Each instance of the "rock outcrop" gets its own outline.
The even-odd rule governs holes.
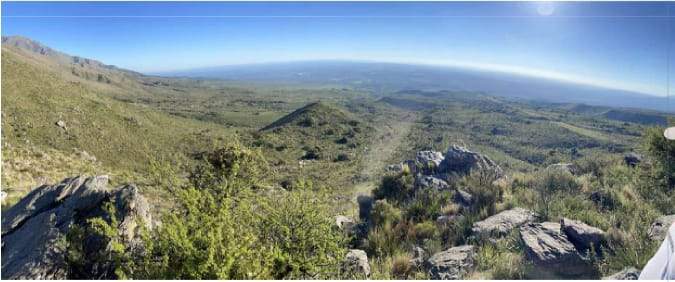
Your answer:
[[[454,145],[449,148],[439,166],[439,172],[441,173],[465,175],[475,170],[486,171],[493,173],[498,177],[503,176],[503,171],[496,163],[486,156],[469,150],[460,146]]]
[[[475,249],[474,246],[468,245],[464,245],[462,246],[454,247],[444,251],[435,254],[428,259],[427,263],[427,270],[430,278],[434,280],[454,280],[461,279],[474,268]]]
[[[580,251],[584,251],[592,248],[593,246],[596,251],[601,251],[600,245],[604,242],[605,232],[598,228],[586,224],[580,221],[572,220],[565,218],[561,220],[562,231],[575,246]]]
[[[602,278],[602,280],[638,280],[638,279],[640,275],[641,271],[633,267],[628,267],[626,268],[625,268],[621,271],[611,275]]]
[[[366,252],[362,250],[352,249],[347,254],[344,261],[343,266],[343,271],[357,276],[357,278],[362,277],[370,277],[370,268]]]
[[[648,235],[651,240],[658,241],[663,241],[667,233],[669,228],[675,221],[675,214],[673,215],[668,215],[660,217],[655,220],[650,227],[648,231]]]
[[[514,208],[514,209],[503,211],[474,224],[472,228],[472,233],[476,236],[502,236],[507,234],[512,230],[526,223],[534,220],[535,214],[529,210],[521,208]]]
[[[525,247],[525,253],[527,257],[535,266],[538,270],[533,278],[545,279],[552,278],[570,278],[583,276],[586,277],[594,273],[592,266],[580,255],[574,245],[570,242],[565,234],[561,232],[561,225],[557,223],[548,222],[523,225],[520,229],[521,238]]]
[[[112,190],[108,189],[108,177],[104,176],[88,177],[77,177],[66,179],[60,183],[52,186],[44,185],[35,189],[2,215],[2,279],[65,279],[70,277],[65,264],[65,252],[62,242],[73,226],[85,224],[88,219],[107,215],[103,207],[105,202],[114,201],[119,234],[130,248],[140,247],[138,222],[144,223],[151,227],[151,219],[148,203],[139,193],[135,186],[129,185]],[[93,277],[116,279],[113,268],[99,267],[92,267],[98,273],[91,273]],[[101,240],[93,238],[87,241],[87,249],[98,251],[107,247],[101,245]],[[98,245],[89,242],[99,242]]]

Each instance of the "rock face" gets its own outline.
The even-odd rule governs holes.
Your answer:
[[[474,264],[475,250],[474,246],[468,245],[454,247],[442,252],[437,253],[430,257],[427,263],[427,267],[430,278],[434,280],[453,280],[462,279],[473,268]]]
[[[569,163],[556,163],[558,164],[553,164],[548,166],[547,169],[550,170],[557,170],[561,171],[568,172],[573,175],[575,175],[579,173],[579,169],[576,165]]]
[[[561,231],[561,224],[550,222],[543,222],[545,223],[529,224],[520,227],[521,238],[525,246],[525,252],[528,259],[534,263],[538,270],[535,278],[564,278],[577,277],[594,273],[591,265],[580,256],[575,247]]]
[[[151,225],[150,211],[146,200],[138,193],[138,189],[132,185],[124,186],[112,191],[107,188],[108,180],[107,176],[69,178],[53,186],[44,185],[35,189],[15,205],[4,213],[2,219],[2,279],[67,279],[68,275],[65,263],[65,253],[60,243],[73,225],[81,225],[88,219],[104,215],[103,203],[114,198],[119,233],[132,248],[138,247],[138,221]],[[115,278],[113,270],[105,267],[97,267],[98,273],[92,273],[92,276],[111,279]],[[90,245],[86,247],[97,251],[106,246]],[[92,238],[91,242],[101,241]]]
[[[535,219],[535,214],[527,209],[519,208],[514,208],[514,209],[503,211],[497,214],[475,223],[472,228],[473,234],[477,236],[502,236],[508,234],[511,230]]]
[[[638,280],[641,271],[633,267],[628,267],[626,268],[625,268],[621,271],[611,275],[601,278],[604,280]]]
[[[629,153],[625,155],[624,156],[624,162],[627,166],[634,167],[641,163],[643,158],[642,155],[641,155],[634,153]]]
[[[657,218],[652,224],[648,232],[648,235],[651,240],[658,241],[663,241],[667,233],[669,228],[675,221],[675,214],[673,215],[668,215]]]
[[[449,188],[449,186],[447,182],[441,179],[431,176],[421,176],[416,179],[416,183],[417,187],[422,188],[430,188],[436,190],[444,190]]]
[[[344,262],[343,269],[345,272],[354,274],[358,276],[362,276],[369,277],[370,275],[370,267],[368,261],[367,255],[365,251],[356,249],[351,249],[347,254]]]
[[[474,170],[489,171],[495,173],[498,177],[503,175],[502,169],[488,157],[478,153],[469,150],[460,146],[454,145],[449,148],[439,166],[439,171],[442,173],[446,173],[467,174]]]
[[[578,250],[582,251],[590,249],[593,245],[597,251],[601,250],[600,246],[604,241],[605,232],[598,228],[586,224],[580,221],[572,220],[565,218],[561,220],[562,231],[575,246]]]

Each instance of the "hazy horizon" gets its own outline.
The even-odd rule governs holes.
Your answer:
[[[155,73],[231,65],[327,60],[361,61],[458,67],[523,75],[666,97],[670,84],[669,66],[675,58],[672,54],[672,3],[635,3],[521,2],[381,3],[359,2],[333,3],[310,2],[260,3],[191,3],[169,2],[129,3],[119,2],[75,3],[3,2],[3,35],[23,35],[70,54],[97,59],[106,63],[145,73]]]

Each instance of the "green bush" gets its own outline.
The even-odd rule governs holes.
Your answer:
[[[406,200],[410,197],[414,190],[414,177],[407,174],[403,173],[395,176],[390,175],[384,176],[381,183],[372,193],[375,199],[385,199],[399,203],[400,203]]]

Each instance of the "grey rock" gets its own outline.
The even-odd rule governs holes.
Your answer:
[[[619,272],[613,274],[602,278],[602,280],[638,280],[641,271],[633,267],[628,267],[626,268],[625,268]]]
[[[464,216],[460,215],[443,215],[438,217],[437,216],[436,223],[439,225],[445,225],[450,224],[462,218]]]
[[[558,278],[569,277],[590,276],[593,272],[592,266],[580,256],[574,245],[570,242],[565,234],[561,232],[561,225],[553,222],[543,222],[545,223],[528,224],[520,227],[520,232],[521,238],[524,244],[526,257],[531,261],[538,270],[534,278]]]
[[[556,170],[560,171],[567,172],[573,175],[577,175],[579,173],[580,169],[575,164],[567,163],[556,163],[558,164],[553,164],[548,166],[546,169],[549,170]]]
[[[355,249],[351,249],[347,254],[344,261],[343,266],[343,271],[352,274],[359,276],[363,276],[368,277],[370,276],[370,268],[366,252],[362,250]]]
[[[335,219],[336,225],[340,230],[347,231],[351,229],[354,225],[355,224],[354,220],[348,217],[340,215],[337,215]]]
[[[449,148],[439,166],[439,172],[442,173],[463,175],[468,174],[472,171],[476,170],[494,173],[497,178],[503,176],[503,172],[500,166],[499,166],[488,157],[478,153],[469,150],[460,146],[454,145]]]
[[[143,222],[150,227],[151,221],[149,206],[136,187],[132,185],[125,186],[112,191],[107,188],[108,176],[87,177],[68,178],[56,185],[44,185],[35,189],[2,215],[2,279],[68,279],[67,267],[65,265],[65,255],[61,242],[73,225],[81,224],[87,220],[104,214],[103,203],[110,199],[115,200],[119,234],[132,250],[140,246],[138,223]],[[92,273],[92,277],[115,278],[112,268],[92,267],[104,273]],[[87,249],[97,251],[108,246],[88,244]],[[101,242],[95,239],[90,242]]]
[[[529,210],[521,208],[513,208],[513,209],[500,212],[481,221],[475,222],[472,228],[472,233],[477,236],[502,236],[507,234],[512,230],[528,222],[533,221],[536,214]]]
[[[436,280],[454,280],[461,279],[474,268],[475,248],[471,245],[464,245],[462,246],[454,247],[444,251],[435,254],[428,259],[427,263],[427,270],[430,278]]]
[[[580,221],[563,218],[561,221],[562,230],[570,241],[574,244],[577,249],[581,251],[587,250],[594,246],[597,251],[601,250],[599,248],[604,241],[605,236],[605,232],[598,228],[586,224]]]
[[[54,124],[61,128],[65,130],[66,128],[66,123],[64,121],[60,120],[59,120]]]
[[[469,193],[461,189],[457,189],[453,197],[453,201],[456,203],[465,207],[469,207],[474,204],[474,199],[472,195]]]
[[[440,165],[444,158],[443,154],[441,152],[431,151],[419,151],[416,155],[416,162],[425,170],[424,173],[427,174],[432,174],[435,170]]]
[[[653,222],[648,231],[648,235],[651,240],[658,241],[663,241],[667,233],[669,228],[675,221],[675,214],[669,215],[659,217]]]
[[[634,167],[641,163],[643,159],[643,156],[639,154],[632,152],[625,155],[624,156],[624,163],[628,166]]]
[[[444,180],[437,178],[433,176],[420,176],[416,178],[416,186],[424,189],[428,188],[440,191],[445,190],[449,188],[449,184]]]
[[[412,259],[410,259],[410,263],[416,268],[422,268],[424,267],[424,263],[428,257],[428,255],[426,251],[420,247],[418,246],[414,246],[412,252]]]

